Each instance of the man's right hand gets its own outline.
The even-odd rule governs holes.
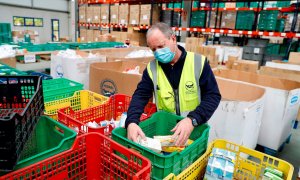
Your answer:
[[[135,123],[130,123],[127,128],[127,137],[128,139],[133,141],[136,142],[137,142],[137,139],[139,135],[144,141],[146,139],[145,135],[140,127]]]

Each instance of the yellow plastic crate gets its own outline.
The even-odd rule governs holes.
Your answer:
[[[207,163],[213,148],[221,148],[236,153],[237,157],[236,159],[235,166],[234,179],[260,179],[263,175],[265,167],[272,167],[277,169],[283,172],[285,180],[291,180],[293,175],[294,167],[289,163],[272,156],[263,153],[232,143],[225,140],[216,140],[210,144],[207,150],[205,154],[204,154],[190,166],[178,175],[173,174],[173,173],[164,178],[166,180],[173,180],[196,179],[203,179],[205,172]]]
[[[99,94],[86,90],[82,90],[80,91],[76,91],[72,97],[65,98],[63,99],[46,102],[45,101],[44,107],[45,105],[45,112],[44,114],[51,117],[52,118],[57,120],[57,111],[62,108],[68,107],[72,107],[72,109],[76,111],[81,110],[100,105],[104,103],[108,100],[108,97],[103,96]]]

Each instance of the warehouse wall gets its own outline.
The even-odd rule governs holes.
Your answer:
[[[51,19],[59,19],[60,23],[60,37],[64,37],[69,36],[69,15],[68,13],[58,12],[43,10],[38,10],[27,8],[8,6],[4,5],[0,5],[0,10],[1,14],[0,18],[0,22],[9,23],[11,23],[11,26],[12,30],[33,30],[38,31],[41,44],[42,43],[50,41],[51,41]],[[43,18],[44,27],[23,27],[13,26],[13,16],[33,17],[42,18]]]

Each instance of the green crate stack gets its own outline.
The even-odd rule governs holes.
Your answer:
[[[266,54],[269,55],[278,55],[279,53],[281,44],[279,44],[269,43],[266,48]]]
[[[267,1],[264,3],[264,7],[267,8],[282,7],[289,7],[290,5],[290,1]]]
[[[199,8],[199,1],[193,1],[193,6],[191,7],[195,8]]]
[[[202,125],[195,128],[189,138],[194,141],[193,143],[180,152],[174,152],[170,154],[166,155],[159,153],[153,151],[127,139],[127,134],[126,129],[122,128],[117,128],[112,131],[112,139],[126,147],[130,147],[136,150],[151,161],[152,166],[151,175],[151,179],[162,179],[171,173],[178,175],[181,171],[185,169],[205,152],[207,147],[209,127],[206,123]],[[170,130],[174,128],[179,120],[184,118],[173,114],[161,111],[154,114],[148,119],[140,123],[140,127],[143,131],[147,137],[152,137],[158,135],[170,135],[172,134]]]
[[[237,15],[236,24],[236,29],[241,30],[252,30],[252,27],[254,23],[255,19],[255,15],[254,11],[238,11]]]
[[[285,24],[285,19],[278,19],[277,22],[276,27],[276,31],[279,32],[284,32]]]
[[[9,23],[0,23],[0,43],[8,43],[12,42],[11,24]]]
[[[196,11],[192,12],[191,25],[189,26],[194,27],[205,27],[206,19],[206,11]]]
[[[218,4],[219,4],[219,8],[225,8],[225,2],[220,2],[220,3],[216,3],[212,3],[212,7],[215,8],[217,8],[218,6]]]
[[[290,1],[277,1],[277,7],[289,7],[290,5]]]
[[[249,5],[247,3],[243,2],[236,2],[236,8],[240,8],[247,7]]]
[[[281,43],[279,54],[283,56],[285,55],[287,50],[289,46],[289,42],[288,44],[286,38],[283,43],[282,45]],[[298,42],[297,41],[293,41],[291,45],[290,52],[294,52],[296,51],[298,46]]]
[[[262,2],[250,2],[250,8],[257,8],[259,4],[259,8],[260,7],[262,6]]]
[[[279,11],[275,10],[271,11],[269,11],[264,10],[260,12],[260,16],[258,26],[258,30],[275,31],[276,31],[278,20]]]
[[[169,3],[167,4],[167,8],[171,9],[175,8],[174,9],[182,8],[183,6],[183,2],[181,3]]]
[[[0,62],[0,73],[1,77],[3,75],[27,75],[27,73],[22,71],[20,71],[16,69],[11,67],[4,64],[1,64]]]

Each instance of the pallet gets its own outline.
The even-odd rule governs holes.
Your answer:
[[[257,145],[256,150],[257,150],[266,154],[273,156],[277,156],[278,153],[283,151],[283,150],[285,146],[285,144],[289,144],[291,139],[292,133],[286,140],[278,149],[279,150],[276,150],[266,147],[259,145]]]
[[[25,61],[23,60],[17,60],[17,62],[24,64],[25,64]],[[36,60],[36,62],[32,62],[30,63],[35,63],[40,62],[40,60]],[[28,64],[27,62],[26,64]]]
[[[51,59],[51,55],[40,55],[40,58],[43,60],[50,61]]]

